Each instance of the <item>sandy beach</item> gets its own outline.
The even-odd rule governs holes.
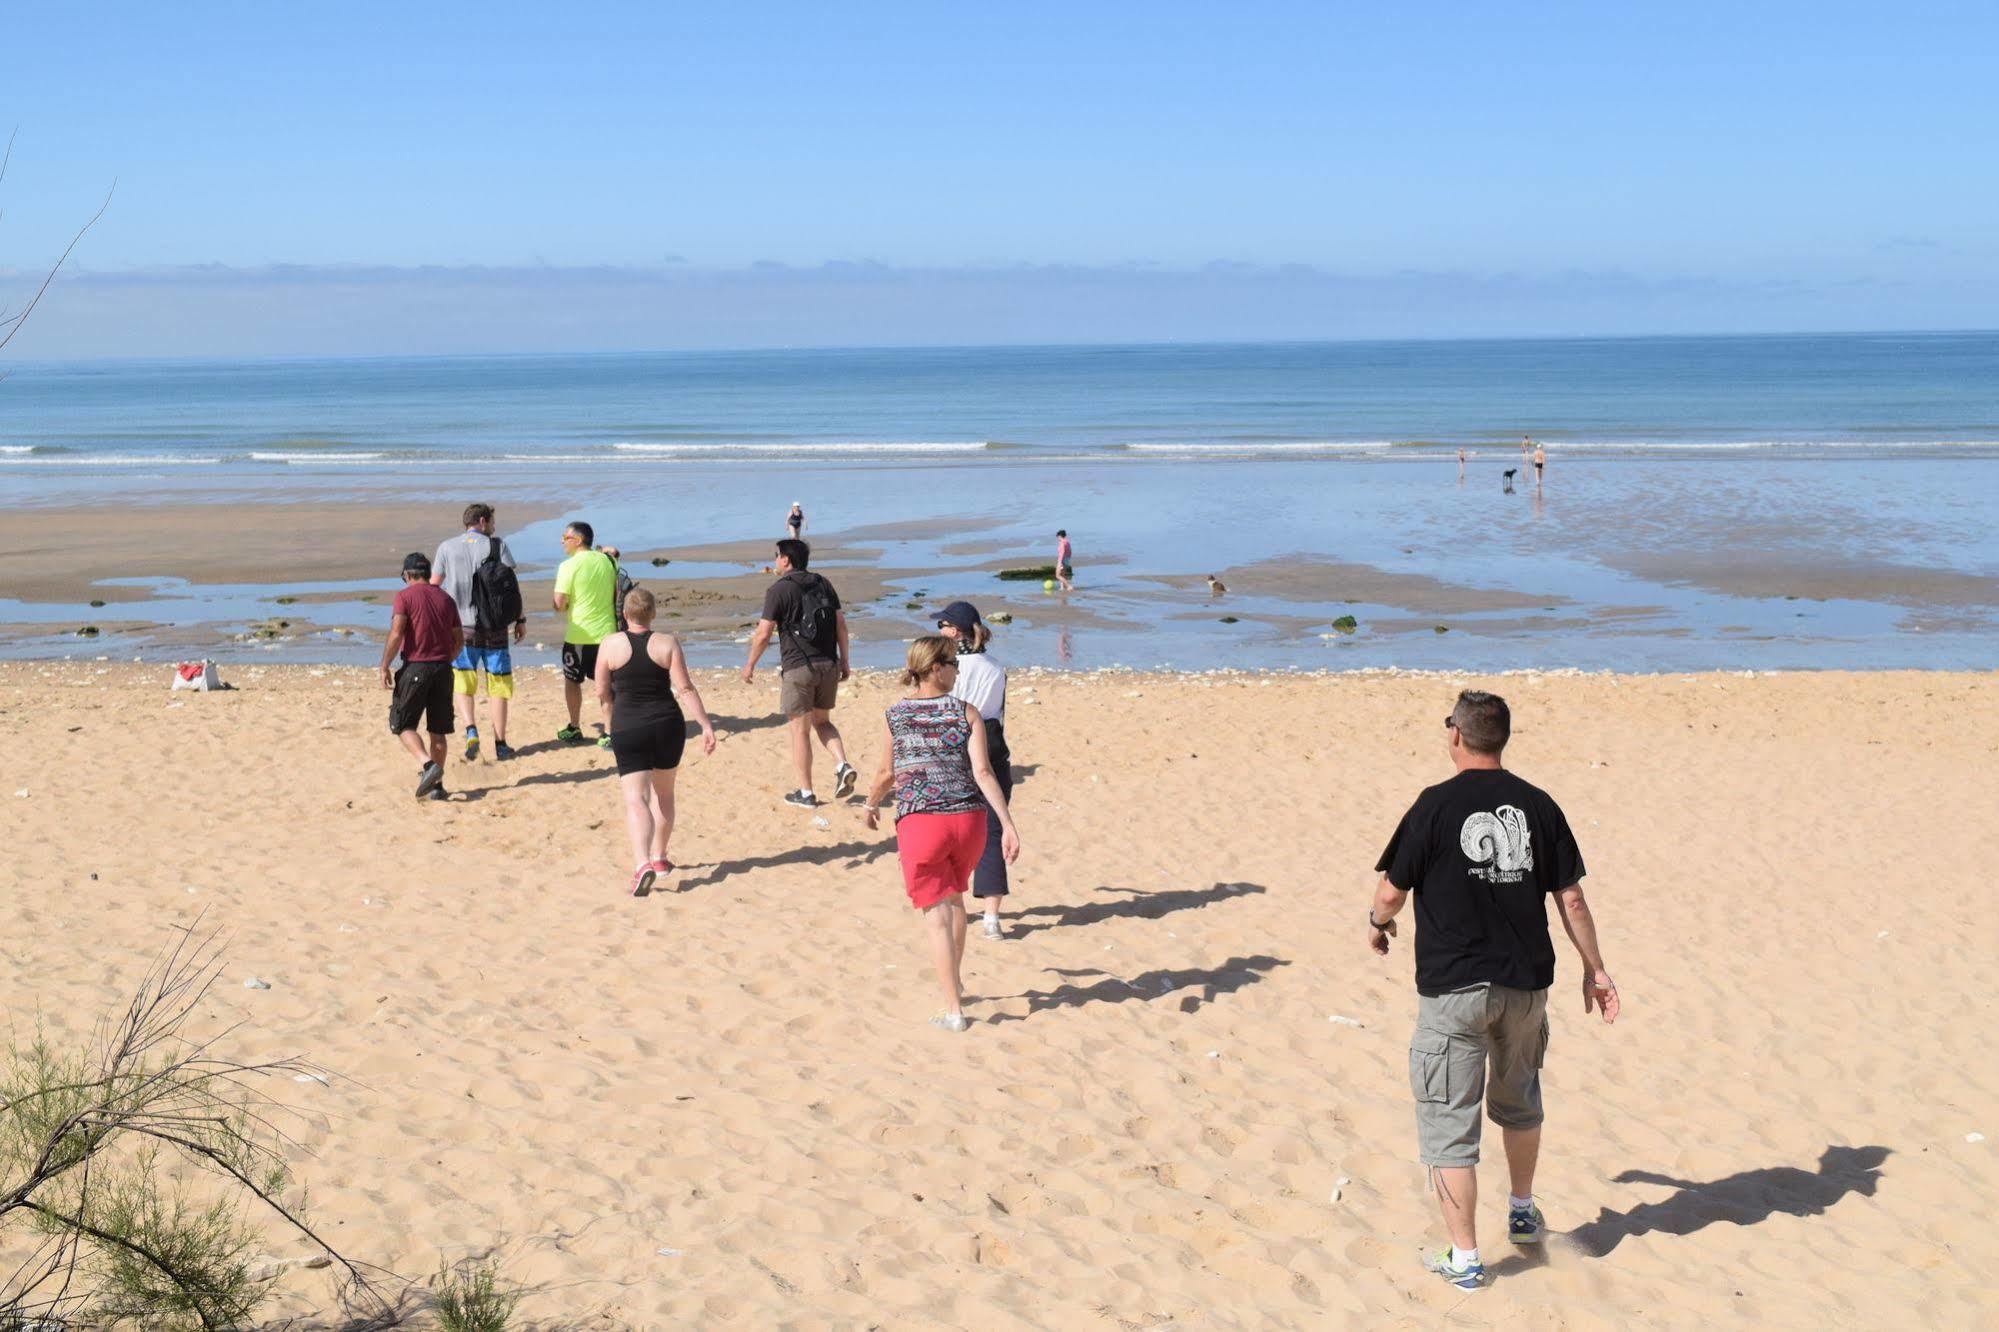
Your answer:
[[[888,833],[868,834],[854,809],[789,810],[774,676],[699,675],[723,743],[683,768],[674,889],[639,902],[622,896],[623,842],[608,753],[554,745],[560,682],[542,668],[522,672],[511,765],[451,766],[449,805],[418,804],[368,671],[232,664],[228,694],[171,695],[158,665],[0,663],[8,930],[0,938],[0,1007],[11,1031],[80,1034],[121,1003],[155,951],[197,918],[226,932],[227,970],[200,1020],[245,1056],[305,1055],[333,1079],[273,1090],[299,1113],[314,1215],[348,1255],[415,1278],[479,1254],[531,1289],[520,1318],[542,1328],[797,1327],[1154,1328],[1524,1326],[1984,1327],[1999,1317],[1999,1268],[1981,1220],[1999,1210],[1999,1064],[1989,1053],[1991,963],[1999,953],[1999,833],[1982,780],[1999,755],[1999,703],[1990,674],[1285,676],[1015,673],[1011,727],[1021,836],[1013,938],[969,946],[970,1033],[943,1034]],[[1439,1233],[1416,1154],[1405,1054],[1415,1002],[1406,943],[1384,962],[1364,950],[1362,921],[1380,845],[1416,790],[1447,775],[1437,720],[1465,684],[1497,688],[1514,703],[1512,766],[1563,802],[1591,869],[1587,882],[1626,1011],[1614,1029],[1584,1018],[1565,944],[1555,986],[1540,1201],[1558,1237],[1539,1254],[1502,1253],[1497,1153],[1483,1167],[1490,1289],[1467,1295],[1422,1274],[1416,1252]],[[875,762],[888,677],[862,676],[836,713],[863,768]],[[278,1311],[324,1311],[331,1283],[309,1270],[285,1277]]]

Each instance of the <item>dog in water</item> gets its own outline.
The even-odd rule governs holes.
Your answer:
[[[1514,478],[1518,470],[1519,469],[1506,469],[1503,474],[1503,493],[1514,493]]]
[[[1211,595],[1218,596],[1227,592],[1226,586],[1214,575],[1210,574],[1206,576],[1207,585]]]

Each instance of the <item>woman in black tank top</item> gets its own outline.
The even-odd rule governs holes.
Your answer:
[[[657,601],[651,593],[640,587],[628,593],[622,606],[629,629],[604,640],[598,656],[595,680],[599,701],[610,721],[610,740],[618,771],[627,829],[635,862],[630,888],[632,896],[646,897],[658,876],[672,871],[666,848],[673,829],[675,779],[686,741],[688,714],[701,728],[704,753],[712,753],[716,743],[712,724],[688,673],[680,646],[673,636],[651,631]]]

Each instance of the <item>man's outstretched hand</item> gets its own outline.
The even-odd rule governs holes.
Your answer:
[[[1600,969],[1584,975],[1583,984],[1583,994],[1586,1014],[1594,1010],[1600,1010],[1605,1024],[1614,1023],[1620,1012],[1621,1005],[1617,990],[1607,972]]]

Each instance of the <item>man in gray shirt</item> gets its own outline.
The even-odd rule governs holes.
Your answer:
[[[505,740],[509,700],[514,696],[508,634],[516,644],[524,637],[526,621],[512,573],[516,562],[504,542],[494,535],[495,511],[489,504],[468,504],[462,515],[464,533],[442,543],[436,552],[430,582],[442,588],[456,604],[464,634],[463,647],[453,663],[455,692],[466,735],[465,760],[476,760],[480,738],[477,728],[476,695],[480,673],[485,673],[495,759],[512,759],[514,752]],[[512,590],[500,623],[480,625],[474,575],[493,555],[507,573],[499,580]]]

